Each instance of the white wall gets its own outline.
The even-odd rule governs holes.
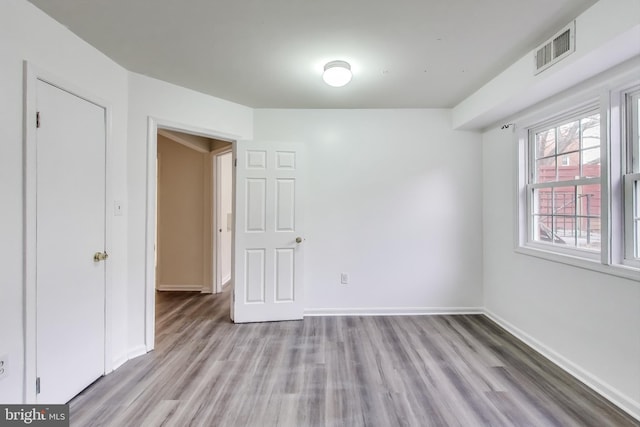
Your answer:
[[[261,141],[303,142],[306,146],[308,163],[305,216],[305,294],[307,313],[394,312],[431,312],[476,309],[482,306],[481,201],[481,147],[479,134],[451,130],[450,110],[267,110],[255,110],[255,139]],[[340,272],[350,273],[350,285],[340,285]]]
[[[250,139],[252,135],[253,110],[249,108],[141,75],[129,72],[129,92],[128,147],[127,151],[129,208],[128,213],[129,227],[128,252],[129,256],[128,293],[129,309],[128,313],[129,331],[128,344],[131,357],[144,353],[150,343],[145,343],[145,240],[146,218],[147,144],[147,129],[149,116],[165,124],[169,123],[193,133],[202,132],[223,138],[238,139]],[[155,176],[155,162],[152,166],[151,176]]]
[[[622,406],[640,416],[640,286],[638,282],[520,254],[514,252],[514,228],[516,180],[515,161],[517,145],[514,133],[510,130],[500,130],[497,126],[483,133],[483,203],[484,305],[489,314],[564,367]]]
[[[127,124],[127,72],[53,20],[24,0],[1,0],[0,5],[0,191],[2,202],[0,217],[0,354],[9,354],[9,376],[0,381],[0,403],[21,403],[24,394],[23,373],[23,263],[23,185],[22,127],[23,119],[23,60],[27,60],[87,93],[92,94],[106,101],[112,109],[112,138],[109,150],[112,174],[110,178],[114,200],[127,200],[125,147]],[[113,363],[117,364],[126,353],[126,273],[127,267],[126,216],[112,218],[111,248],[108,269],[110,284],[109,295],[113,302],[111,343]],[[113,206],[113,200],[107,200],[107,206]]]

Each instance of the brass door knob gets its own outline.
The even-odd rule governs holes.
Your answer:
[[[298,244],[302,243],[304,239],[301,237],[296,237],[295,242],[296,240],[297,245]]]
[[[109,255],[105,252],[96,252],[93,258],[95,262],[103,261],[107,259]]]

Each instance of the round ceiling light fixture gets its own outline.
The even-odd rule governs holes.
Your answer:
[[[341,87],[345,85],[351,81],[352,77],[351,67],[349,63],[345,61],[341,61],[332,61],[328,63],[324,66],[323,79],[328,85],[335,87]]]

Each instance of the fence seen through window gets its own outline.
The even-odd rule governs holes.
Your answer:
[[[530,179],[531,201],[531,240],[598,252],[601,244],[601,178],[600,114],[591,112],[584,116],[556,125],[532,131],[529,139],[531,158],[530,168],[532,172]]]

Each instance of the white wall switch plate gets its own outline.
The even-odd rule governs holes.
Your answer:
[[[349,274],[344,272],[340,274],[340,283],[343,284],[348,284],[349,282]]]

